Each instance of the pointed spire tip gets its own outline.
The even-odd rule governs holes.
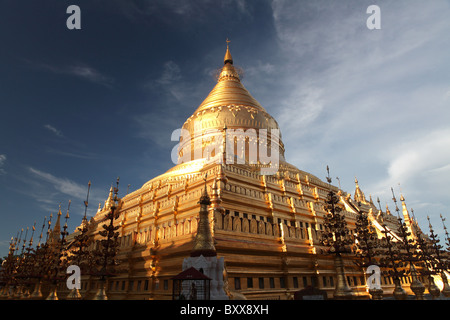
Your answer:
[[[231,63],[229,64],[233,64],[233,59],[230,52],[229,47],[229,43],[231,42],[227,37],[226,43],[227,41],[227,46],[226,53],[224,59],[224,64]]]

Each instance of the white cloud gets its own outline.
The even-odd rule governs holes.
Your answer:
[[[136,125],[137,132],[137,136],[144,139],[156,143],[159,147],[168,148],[175,145],[177,143],[171,141],[171,133],[180,126],[180,122],[184,121],[176,113],[172,113],[173,110],[165,110],[164,114],[158,112],[154,112],[132,116],[131,119]]]
[[[42,209],[47,212],[55,212],[59,205],[65,205],[71,199],[71,212],[78,214],[84,214],[84,204],[87,194],[87,184],[83,185],[69,179],[62,177],[58,177],[50,173],[39,170],[32,167],[27,167],[27,171],[32,174],[20,179],[27,184],[23,186],[20,191],[33,198],[37,201]],[[108,195],[107,189],[98,189],[91,185],[89,200],[89,204],[93,203],[93,206],[89,205],[89,214],[95,213],[99,202],[103,203]]]
[[[155,80],[149,81],[143,85],[144,90],[151,92],[157,92],[161,99],[157,101],[152,101],[155,105],[147,112],[131,115],[130,118],[134,125],[137,137],[144,139],[166,149],[170,149],[177,143],[170,140],[173,131],[181,127],[189,115],[189,111],[197,104],[205,98],[208,92],[204,90],[211,85],[209,79],[201,81],[185,81],[183,77],[183,71],[177,63],[173,61],[167,61],[164,65],[160,76]],[[209,73],[211,70],[198,71],[196,68],[196,72]]]
[[[108,87],[112,87],[114,80],[113,78],[103,74],[94,68],[85,64],[80,63],[76,64],[63,66],[59,66],[51,64],[43,63],[38,63],[28,60],[24,60],[29,64],[35,68],[47,71],[56,74],[61,74],[66,75],[75,76],[88,81]]]
[[[61,193],[75,198],[82,199],[86,196],[86,188],[68,179],[64,178],[59,178],[51,174],[30,167],[27,169],[37,177],[44,181],[48,182],[55,190]]]
[[[59,137],[63,137],[63,135],[61,131],[57,129],[53,126],[49,124],[45,124],[47,125],[44,125],[44,129],[45,128],[52,132],[57,136]]]
[[[404,185],[412,184],[417,185],[421,184],[424,185],[433,186],[432,192],[436,195],[446,196],[448,189],[444,189],[439,187],[445,184],[449,185],[448,179],[450,172],[450,129],[439,129],[428,133],[420,137],[415,137],[411,140],[400,143],[394,148],[385,154],[389,162],[387,166],[388,170],[388,178],[378,183],[381,185],[396,185],[400,183]]]
[[[248,75],[249,82],[250,81],[255,80],[260,77],[264,77],[272,75],[276,72],[276,66],[273,64],[269,62],[264,62],[260,60],[255,60],[252,65],[247,66],[242,72],[244,73],[241,77],[240,76],[241,80],[245,77],[246,79]]]
[[[166,93],[169,99],[174,99],[179,103],[183,102],[184,99],[191,94],[193,84],[188,82],[182,81],[182,71],[178,64],[173,61],[167,61],[164,65],[161,75],[156,80],[152,80],[144,84],[144,88],[151,91],[153,90]],[[171,101],[167,101],[167,105],[171,103]]]
[[[113,80],[112,78],[107,76],[103,74],[91,67],[84,65],[73,65],[75,66],[70,66],[64,69],[63,68],[63,73],[71,74],[90,81],[94,83],[100,84],[105,86],[110,87],[114,81]]]
[[[99,158],[99,155],[95,153],[89,151],[85,151],[86,147],[83,143],[66,137],[61,130],[49,124],[43,125],[43,127],[53,133],[56,137],[61,138],[64,143],[61,147],[57,149],[53,147],[47,146],[44,150],[50,153],[68,157],[82,159],[95,159]],[[63,149],[69,149],[70,147],[70,151],[66,151]]]
[[[167,61],[164,65],[164,69],[162,74],[159,79],[156,80],[156,82],[162,85],[167,85],[172,83],[181,79],[181,72],[180,68],[175,62],[171,61]]]
[[[0,154],[0,175],[6,174],[6,172],[3,167],[4,166],[7,159],[6,155],[2,154]]]
[[[293,135],[295,141],[298,138],[299,134],[304,133],[313,122],[318,118],[324,107],[323,89],[305,83],[301,87],[289,94],[284,100],[280,101],[278,115],[276,118],[278,122],[282,123],[281,127],[284,132],[289,132]],[[291,135],[286,135],[284,136],[288,137]]]
[[[98,159],[99,155],[96,154],[91,152],[79,152],[81,151],[73,152],[69,152],[58,149],[55,149],[51,147],[46,147],[45,150],[53,154],[55,154],[68,157],[80,159],[88,159],[86,160]]]

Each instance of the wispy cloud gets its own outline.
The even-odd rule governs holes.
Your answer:
[[[175,62],[171,61],[167,61],[164,65],[164,69],[162,74],[159,79],[155,80],[158,84],[165,85],[172,84],[172,83],[181,79],[181,72],[180,68]]]
[[[157,79],[153,79],[145,83],[143,87],[147,90],[158,92],[162,92],[168,95],[168,99],[174,99],[180,103],[188,93],[189,89],[188,90],[189,85],[186,81],[182,81],[183,77],[181,67],[175,62],[170,60],[164,63],[161,74]]]
[[[52,64],[36,62],[28,60],[24,60],[28,63],[35,68],[56,74],[66,75],[70,76],[74,76],[91,82],[97,84],[107,87],[112,87],[114,83],[114,79],[111,77],[104,74],[92,67],[88,65],[82,63],[60,66]]]
[[[99,155],[95,153],[83,150],[86,148],[84,144],[78,141],[68,138],[63,134],[61,130],[49,124],[43,125],[43,127],[53,133],[56,137],[61,138],[60,142],[62,142],[59,149],[50,146],[45,148],[46,151],[51,153],[67,157],[82,159],[95,159],[99,157]]]
[[[448,185],[448,177],[450,177],[450,145],[450,129],[446,129],[437,129],[421,136],[417,137],[413,137],[409,140],[400,142],[390,150],[386,150],[385,155],[388,160],[388,177],[378,183],[378,187],[396,185],[399,183],[406,185],[410,184],[413,185],[418,184],[427,185],[431,188],[424,188],[420,190],[425,193],[427,189],[435,196],[447,197],[448,188],[439,188],[438,186]]]
[[[50,147],[47,147],[46,150],[47,151],[51,153],[67,157],[82,159],[90,160],[99,158],[99,155],[91,152],[69,151],[58,150],[54,148]]]
[[[56,135],[58,137],[64,137],[62,133],[59,129],[57,129],[53,126],[49,124],[43,125],[45,126],[43,127],[47,129]]]
[[[4,168],[3,168],[5,163],[7,159],[6,155],[2,154],[0,154],[0,175],[6,174],[6,172]]]
[[[132,116],[131,120],[136,124],[137,134],[138,137],[151,142],[155,143],[160,147],[169,148],[175,144],[175,142],[171,142],[171,135],[174,130],[180,127],[180,123],[184,120],[173,110],[166,110],[165,114],[154,112]]]
[[[51,174],[29,167],[28,170],[34,175],[44,181],[52,185],[53,189],[58,192],[75,198],[82,199],[86,196],[86,187],[80,185],[66,178],[59,178]]]
[[[84,200],[85,202],[88,188],[87,183],[79,183],[69,178],[63,177],[29,166],[24,168],[23,172],[12,174],[17,183],[9,185],[8,188],[22,195],[23,201],[32,201],[34,209],[30,212],[36,220],[36,213],[42,212],[42,218],[50,213],[55,214],[60,206],[62,210],[66,210],[70,199],[70,219],[69,223],[77,227],[80,221],[80,216],[84,215],[85,209]],[[97,211],[99,203],[103,204],[107,198],[109,193],[109,186],[100,186],[97,181],[92,180],[89,196],[89,205],[87,211],[89,217],[94,216]]]
[[[69,66],[66,70],[66,74],[71,74],[90,81],[94,83],[95,83],[110,87],[113,83],[114,82],[113,78],[110,77],[103,74],[91,67],[84,65],[77,65],[73,66]]]
[[[160,147],[167,148],[173,147],[176,143],[171,141],[171,136],[173,131],[181,127],[188,116],[188,112],[179,112],[184,108],[189,111],[197,104],[205,98],[204,85],[202,81],[193,82],[185,80],[183,76],[183,69],[175,62],[170,60],[164,63],[160,76],[143,84],[143,89],[148,92],[157,93],[160,99],[153,102],[159,106],[154,106],[148,111],[144,113],[134,114],[130,116],[131,121],[135,124],[136,134],[138,137],[154,143]]]
[[[63,205],[71,199],[71,212],[75,212],[77,214],[84,214],[84,201],[87,195],[87,184],[83,185],[65,177],[59,177],[47,172],[31,167],[27,167],[28,174],[26,179],[22,178],[26,182],[26,186],[22,189],[26,190],[26,194],[36,200],[40,207],[47,212],[55,212],[59,205]],[[101,190],[92,186],[90,190],[89,202],[94,204],[93,206],[89,205],[89,212],[95,212],[97,208],[97,204],[104,201],[108,194],[108,190]]]

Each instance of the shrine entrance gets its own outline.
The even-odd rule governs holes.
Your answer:
[[[193,267],[190,267],[182,272],[176,276],[172,278],[173,282],[173,289],[172,300],[210,300],[210,283],[211,279]]]

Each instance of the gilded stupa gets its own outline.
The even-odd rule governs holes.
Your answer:
[[[338,195],[349,229],[354,229],[359,210],[367,213],[381,237],[382,222],[394,231],[397,221],[388,211],[383,212],[366,198],[357,181],[354,199],[349,194],[286,162],[284,146],[277,122],[244,86],[227,44],[223,65],[213,89],[183,125],[179,143],[178,164],[166,172],[148,181],[140,188],[122,197],[118,203],[119,217],[116,222],[119,227],[120,241],[118,257],[124,272],[108,279],[107,290],[109,299],[172,299],[172,278],[181,272],[184,259],[202,254],[221,257],[224,262],[224,288],[230,298],[261,299],[292,299],[296,291],[309,286],[319,287],[331,297],[336,283],[336,272],[333,260],[323,252],[320,240],[325,215],[324,204],[330,189]],[[368,296],[364,271],[353,263],[355,257],[346,257],[344,261],[346,279],[356,296]],[[89,223],[94,239],[99,239],[100,226],[111,204],[112,192]],[[269,163],[258,156],[252,159],[252,150],[258,150],[265,142],[273,152],[278,151],[278,159]],[[95,278],[83,275],[80,293],[87,298],[94,295],[97,289]],[[403,197],[403,211],[410,228],[417,228],[417,223],[410,217]],[[387,292],[395,286],[386,276],[381,282]],[[201,207],[208,209],[207,222],[200,220]],[[261,174],[268,166],[276,169],[272,175]],[[230,141],[227,136],[229,130],[245,134],[234,136]],[[259,132],[268,133],[262,138]]]

